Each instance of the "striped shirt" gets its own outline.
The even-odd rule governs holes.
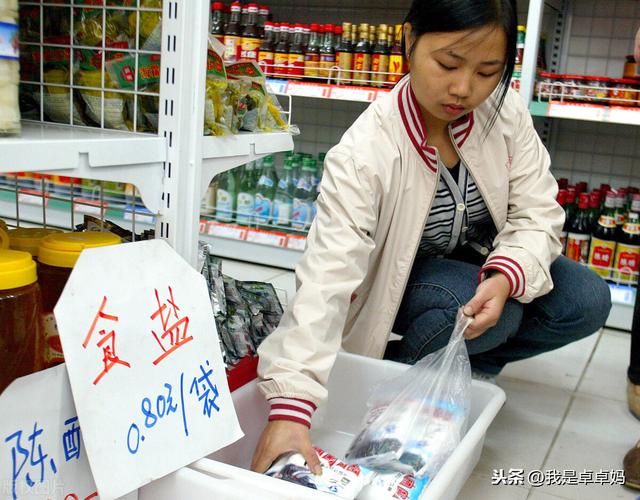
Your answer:
[[[495,235],[495,227],[483,198],[465,165],[461,162],[452,169],[447,168],[439,161],[438,168],[440,173],[439,184],[425,227],[419,247],[419,256],[442,256],[452,253],[456,248],[467,244],[479,250],[483,248],[490,249]]]

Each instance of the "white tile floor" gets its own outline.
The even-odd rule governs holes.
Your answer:
[[[529,471],[574,470],[578,472],[622,469],[622,460],[626,452],[640,437],[640,423],[628,412],[626,404],[626,370],[628,363],[630,335],[606,329],[584,340],[547,354],[508,366],[498,378],[498,383],[507,393],[507,401],[488,432],[482,456],[478,465],[459,496],[460,500],[607,500],[611,499],[640,500],[640,493],[618,486],[589,485],[569,486],[550,485],[533,488],[526,484],[522,486],[492,486],[491,477],[494,469],[522,469]],[[223,272],[239,279],[253,279],[271,282],[288,301],[295,295],[295,278],[293,272],[225,260]]]

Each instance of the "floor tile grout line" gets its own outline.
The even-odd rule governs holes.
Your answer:
[[[573,391],[571,391],[569,401],[564,413],[541,465],[541,470],[544,470],[546,466],[552,451],[563,428],[569,413],[577,396],[581,394],[578,390],[584,378],[592,360],[604,334],[603,328],[598,334],[598,338],[590,355],[584,367],[576,385]],[[531,498],[533,492],[530,492],[527,499]]]

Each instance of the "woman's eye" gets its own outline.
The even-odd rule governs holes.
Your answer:
[[[455,67],[449,66],[446,65],[441,62],[438,61],[438,63],[444,70],[448,71],[452,71],[456,69]]]
[[[480,76],[484,78],[490,78],[496,76],[497,73],[496,72],[489,74],[483,73],[479,73]]]

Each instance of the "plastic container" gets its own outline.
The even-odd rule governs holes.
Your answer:
[[[588,86],[584,90],[586,101],[591,103],[600,104],[607,104],[610,96],[609,88],[611,84],[611,79],[607,77],[592,76],[588,77],[585,77],[582,84]]]
[[[20,114],[18,93],[19,75],[18,22],[18,7],[17,0],[0,0],[0,135],[16,134],[20,132]]]
[[[635,60],[635,55],[626,55],[626,61],[624,67],[624,72],[623,74],[624,78],[635,78],[640,77],[640,73],[638,71],[638,65]]]
[[[39,267],[38,271],[42,292],[42,305],[43,323],[45,343],[44,348],[44,363],[47,368],[64,362],[60,340],[58,333],[53,310],[65,286],[75,264],[83,249],[121,244],[121,238],[111,233],[93,232],[76,232],[74,233],[62,233],[49,235],[43,239],[39,248]]]
[[[636,80],[630,79],[612,79],[611,82],[612,88],[610,105],[633,107],[639,105],[640,92],[636,92],[632,91],[638,86]]]
[[[39,255],[39,247],[42,241],[42,239],[51,234],[61,233],[62,231],[58,229],[44,228],[16,228],[8,231],[9,241],[9,245],[11,249],[27,252],[31,254],[36,261]]]
[[[538,80],[535,88],[537,97],[542,101],[554,100],[561,92],[561,90],[557,84],[558,78],[562,75],[546,72],[540,72],[538,76]]]
[[[563,87],[562,92],[564,100],[570,102],[586,102],[586,89],[582,87],[585,85],[584,77],[579,75],[566,74],[562,75],[559,75]]]
[[[0,393],[16,378],[27,375],[39,370],[42,366],[40,354],[41,350],[40,297],[40,290],[37,280],[36,264],[29,253],[11,250],[0,250]]]
[[[209,488],[218,488],[227,481],[235,493],[243,493],[245,498],[316,499],[335,499],[336,497],[249,471],[253,453],[270,411],[254,380],[234,392],[232,396],[241,427],[245,435],[242,439],[210,456],[194,463],[190,467],[212,478]],[[312,442],[337,457],[343,457],[354,436],[360,429],[361,420],[366,412],[366,402],[371,388],[379,382],[400,374],[408,369],[408,365],[372,359],[341,352],[338,356],[328,384],[329,398],[327,404],[315,413],[312,425]],[[455,499],[479,460],[487,430],[505,401],[505,393],[500,387],[473,380],[471,410],[468,430],[458,447],[423,493],[422,498],[432,500]],[[207,498],[193,495],[182,492],[183,498]],[[170,497],[157,496],[158,500]],[[211,492],[223,491],[212,489]]]

